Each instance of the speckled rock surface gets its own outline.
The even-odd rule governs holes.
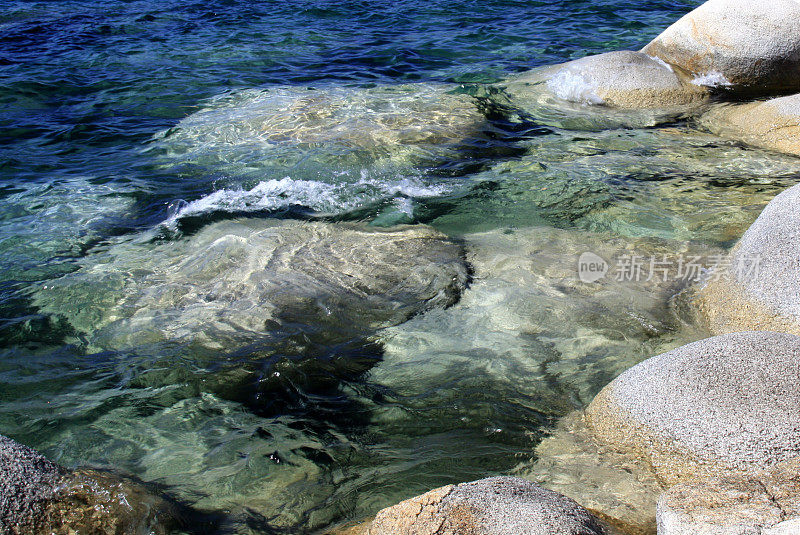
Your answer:
[[[0,533],[12,533],[17,530],[31,529],[37,517],[41,515],[48,501],[52,499],[57,486],[61,483],[64,473],[61,468],[37,452],[4,436],[0,436]]]
[[[785,535],[800,533],[800,480],[795,470],[756,477],[730,477],[695,480],[672,487],[659,498],[657,515],[659,535]]]
[[[30,535],[90,533],[94,535],[113,535],[148,533],[155,535],[166,534],[168,527],[177,525],[180,514],[177,507],[151,492],[142,484],[107,472],[88,469],[67,471],[32,449],[6,437],[0,436],[0,533],[11,535]]]
[[[732,251],[730,255],[699,291],[695,303],[711,330],[717,333],[733,332],[752,329],[781,331],[800,335],[800,184],[783,192],[770,202]]]
[[[586,410],[586,421],[600,442],[619,451],[635,455],[649,463],[661,481],[674,484],[702,474],[749,473],[770,468],[800,458],[800,356],[800,336],[771,332],[743,332],[719,336],[692,343],[649,359],[626,371],[600,392]]]
[[[702,126],[719,135],[755,146],[789,154],[800,155],[800,94],[796,94],[764,101],[738,105],[726,105],[715,108],[702,116],[699,122]]]
[[[507,91],[514,96],[523,96],[530,87],[543,83],[553,95],[566,101],[583,104],[602,105],[627,109],[672,107],[698,102],[705,99],[707,91],[696,85],[686,83],[685,79],[670,66],[643,53],[631,51],[617,51],[590,56],[542,70],[537,70],[515,77],[507,87]]]
[[[457,485],[449,485],[405,501],[379,512],[368,531],[368,535],[594,535],[607,533],[601,522],[572,500],[520,478],[506,477],[495,477]]]
[[[698,82],[710,85],[725,85],[736,90],[766,94],[787,89],[800,89],[800,3],[794,0],[771,0],[767,2],[747,0],[710,0],[677,21],[645,47],[642,51],[692,73]]]

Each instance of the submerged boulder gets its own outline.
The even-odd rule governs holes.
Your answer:
[[[748,0],[709,0],[680,19],[652,41],[641,51],[690,72],[698,84],[726,86],[735,90],[766,94],[771,92],[800,89],[800,4],[795,0],[773,0],[767,3]]]
[[[781,193],[772,200],[730,253],[710,275],[706,285],[700,289],[694,302],[711,330],[717,333],[732,332],[751,329],[769,330],[800,334],[800,209],[800,184]]]
[[[724,105],[713,109],[701,117],[699,122],[704,127],[718,135],[763,148],[800,156],[800,94],[796,94],[760,102],[736,105]]]
[[[458,86],[443,84],[407,84],[372,88],[321,86],[316,88],[284,86],[236,91],[212,99],[201,109],[155,137],[147,149],[158,164],[165,167],[198,168],[205,177],[210,170],[216,177],[216,191],[192,204],[190,211],[212,210],[239,212],[294,208],[329,214],[354,210],[395,197],[398,192],[408,197],[423,197],[440,194],[449,188],[446,182],[428,178],[420,169],[444,166],[443,174],[450,176],[460,168],[474,166],[471,156],[478,150],[485,150],[487,119],[479,108],[477,99],[460,91]]]
[[[512,477],[493,477],[472,482],[445,486],[380,511],[366,532],[367,535],[600,535],[607,533],[603,523],[586,510],[570,499],[525,480]]]
[[[33,299],[42,311],[65,317],[76,330],[85,334],[94,348],[115,349],[165,341],[188,342],[211,348],[234,348],[263,336],[279,322],[326,326],[357,335],[384,326],[397,324],[432,307],[446,307],[457,300],[469,277],[461,246],[430,228],[420,226],[379,229],[359,225],[248,219],[213,223],[192,236],[180,240],[157,243],[120,243],[104,252],[87,256],[83,268],[41,289]]]
[[[450,144],[479,133],[485,124],[485,116],[478,110],[476,100],[468,95],[456,92],[457,86],[442,84],[406,84],[370,88],[281,86],[230,93],[212,99],[206,108],[184,119],[173,128],[157,136],[175,142],[185,141],[197,148],[209,143],[222,145],[239,143],[268,144],[272,143],[311,144],[333,143],[370,149],[401,150],[406,145]]]
[[[695,475],[746,474],[762,471],[800,459],[800,362],[800,338],[792,335],[772,332],[743,332],[718,336],[689,344],[649,359],[626,371],[601,391],[586,410],[587,422],[600,442],[618,451],[632,454],[650,464],[659,479],[669,485],[687,480]]]
[[[800,532],[800,476],[793,470],[750,477],[726,477],[694,480],[672,487],[660,497],[657,510],[658,535],[792,535]]]
[[[364,87],[321,85],[315,87],[283,86],[231,91],[204,102],[199,110],[156,135],[146,149],[156,164],[170,170],[178,168],[182,175],[197,169],[201,178],[214,175],[214,191],[189,203],[177,202],[175,217],[222,212],[226,214],[288,210],[298,213],[336,214],[367,209],[380,209],[380,204],[392,200],[411,206],[413,199],[442,195],[458,186],[445,178],[474,168],[474,153],[495,150],[486,141],[487,119],[476,100],[457,85],[426,83]],[[439,180],[428,170],[441,168]]]
[[[35,451],[4,436],[0,436],[0,532],[15,535],[62,533],[90,533],[100,535],[147,533],[164,534],[169,526],[175,526],[180,513],[175,505],[153,494],[141,484],[109,473],[86,469],[68,471]]]

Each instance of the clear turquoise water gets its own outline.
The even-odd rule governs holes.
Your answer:
[[[652,128],[567,128],[544,117],[522,117],[474,96],[511,73],[613,49],[638,48],[698,2],[544,1],[432,2],[1,2],[0,26],[0,432],[42,450],[63,464],[107,466],[134,474],[195,509],[203,530],[224,533],[313,533],[376,513],[377,509],[442,484],[476,479],[534,461],[533,449],[557,418],[583,405],[619,371],[665,347],[704,336],[674,301],[682,286],[603,284],[588,289],[574,281],[574,261],[583,250],[716,253],[733,244],[770,197],[800,177],[798,160],[735,145],[681,123]],[[160,259],[204,254],[198,234],[241,217],[365,223],[384,228],[399,223],[428,224],[460,241],[474,278],[457,303],[387,327],[309,317],[291,325],[263,324],[263,339],[231,337],[212,349],[168,341],[155,344],[97,344],[97,324],[74,319],[85,309],[106,311],[129,287],[113,281],[135,279]],[[409,116],[434,127],[435,137],[421,144],[384,136]],[[48,293],[106,264],[116,278]],[[183,326],[194,335],[206,327],[194,317]],[[297,131],[296,116],[308,117],[315,129]],[[328,134],[333,123],[346,125],[336,138]],[[212,271],[225,263],[209,255]]]

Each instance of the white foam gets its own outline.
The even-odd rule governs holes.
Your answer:
[[[238,212],[249,212],[281,208],[294,204],[300,204],[316,207],[335,203],[336,187],[332,185],[314,181],[296,180],[287,177],[280,180],[270,180],[260,182],[250,190],[242,189],[221,189],[192,202],[178,201],[172,213],[163,224],[171,229],[181,218],[219,211]]]
[[[654,56],[648,55],[649,58],[658,63],[669,70],[670,72],[674,72],[673,66],[660,58],[656,56]]]
[[[695,85],[709,87],[725,87],[733,85],[723,74],[717,71],[711,71],[706,73],[695,75],[691,82]]]
[[[409,199],[439,196],[448,193],[454,189],[443,184],[435,185],[426,185],[422,181],[404,178],[395,182],[369,177],[364,171],[355,188],[346,182],[335,185],[317,181],[297,180],[288,177],[278,180],[269,180],[260,182],[250,190],[233,188],[221,189],[190,202],[180,200],[175,203],[169,217],[161,224],[174,230],[178,221],[183,218],[216,212],[253,212],[279,209],[297,205],[305,206],[317,212],[340,213],[385,198],[398,196],[407,201],[401,205],[412,211],[407,215],[413,215],[413,204]],[[353,189],[361,191],[354,193]]]
[[[366,171],[362,169],[360,181],[356,185],[363,186],[370,186],[379,190],[386,196],[392,196],[399,195],[418,198],[431,197],[442,195],[452,191],[453,187],[449,187],[444,184],[425,184],[420,179],[402,178],[395,182],[387,182],[383,180],[370,177]]]
[[[598,105],[604,104],[604,100],[597,94],[597,86],[587,73],[569,68],[564,68],[559,71],[547,81],[548,88],[558,97],[564,100],[583,104]]]

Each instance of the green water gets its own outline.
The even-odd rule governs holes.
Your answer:
[[[95,465],[132,474],[191,508],[193,528],[212,533],[320,533],[437,486],[515,471],[580,497],[592,482],[537,458],[536,448],[565,415],[583,407],[619,372],[660,351],[706,336],[681,299],[691,281],[671,275],[618,281],[613,270],[627,255],[661,259],[712,258],[732,246],[771,198],[800,178],[800,159],[745,147],[709,134],[687,119],[554,103],[538,94],[522,104],[508,99],[500,79],[531,67],[622,47],[637,48],[697,2],[669,2],[630,7],[617,2],[449,2],[397,7],[371,3],[301,6],[290,3],[242,5],[76,3],[68,14],[46,4],[9,3],[0,20],[8,36],[0,49],[3,134],[0,143],[0,432],[35,447],[66,466]],[[577,257],[588,251],[607,259],[613,272],[595,283],[580,282]]]

